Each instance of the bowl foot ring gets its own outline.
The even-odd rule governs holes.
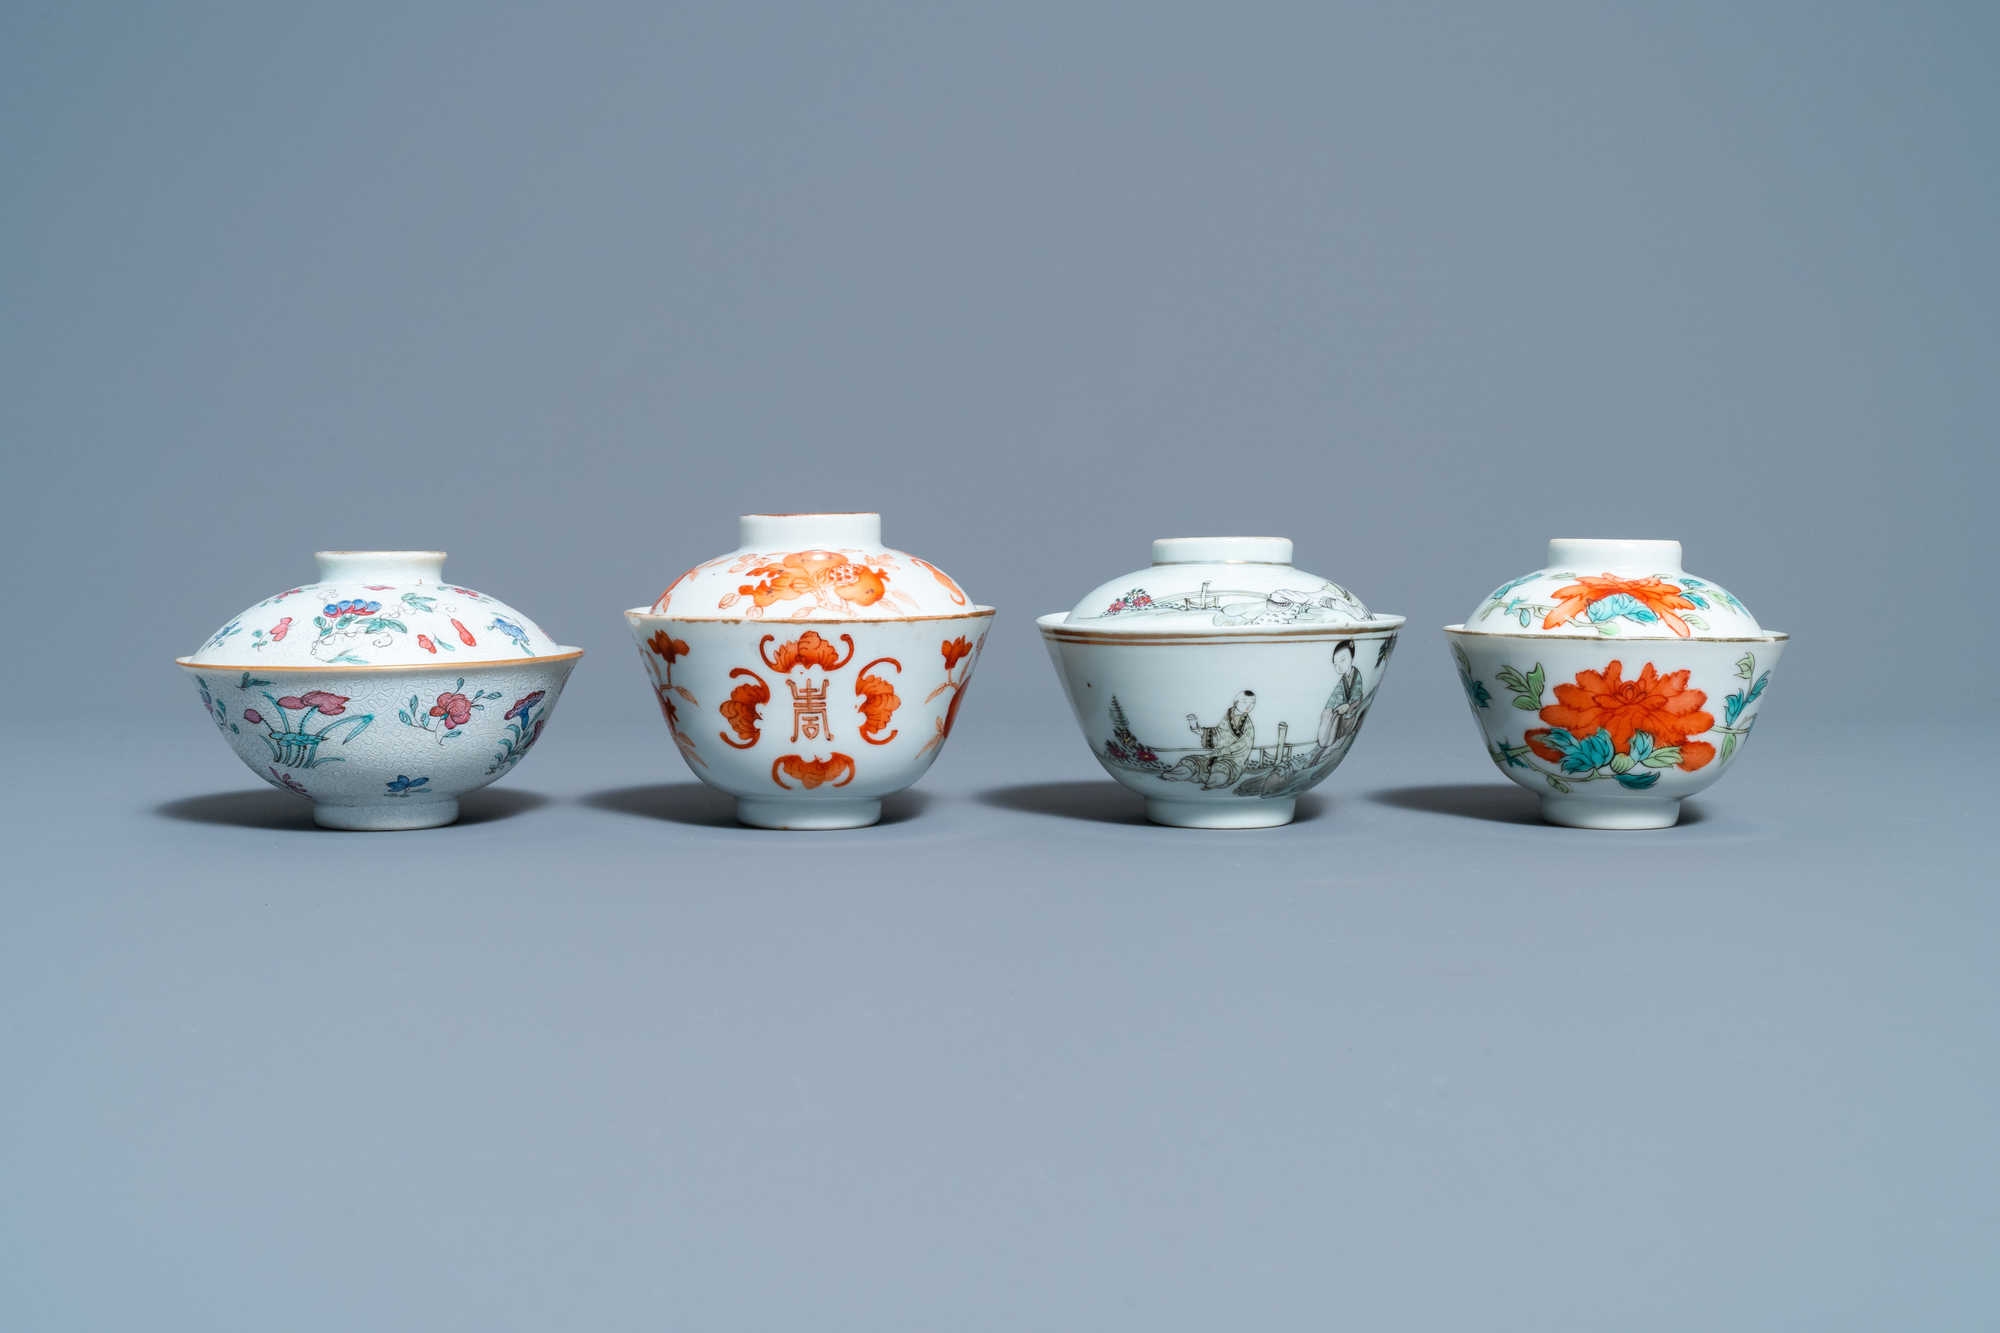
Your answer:
[[[1545,821],[1567,827],[1601,830],[1640,830],[1672,827],[1679,819],[1681,802],[1679,798],[1653,798],[1568,796],[1552,794],[1540,795],[1541,812]]]
[[[459,817],[459,801],[451,800],[368,805],[340,805],[314,803],[314,820],[320,827],[350,831],[397,831],[430,828],[450,824]]]
[[[863,827],[877,823],[882,815],[880,799],[848,798],[821,800],[778,800],[737,797],[736,816],[741,823],[752,827],[783,830],[830,830]]]
[[[1297,802],[1292,798],[1258,799],[1239,799],[1231,802],[1217,801],[1181,800],[1146,797],[1146,813],[1150,822],[1173,827],[1211,829],[1247,829],[1279,826],[1293,822]]]

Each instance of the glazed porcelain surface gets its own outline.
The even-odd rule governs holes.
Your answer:
[[[1482,602],[1472,622],[1445,628],[1469,706],[1493,761],[1509,778],[1539,795],[1545,819],[1571,827],[1608,829],[1661,828],[1677,823],[1681,800],[1715,783],[1738,755],[1753,727],[1787,635],[1762,630],[1744,605],[1717,584],[1682,573],[1680,544],[1670,541],[1554,539],[1546,569],[1504,585]]]
[[[1037,623],[1092,754],[1114,779],[1145,798],[1148,818],[1159,824],[1199,828],[1264,828],[1291,822],[1299,795],[1322,781],[1348,756],[1378,690],[1404,618],[1372,613],[1342,585],[1291,566],[1292,542],[1282,538],[1187,538],[1156,541],[1153,566],[1099,585],[1070,612],[1042,617]]]
[[[385,830],[433,827],[457,818],[459,798],[508,774],[539,740],[581,651],[556,644],[506,603],[442,582],[443,553],[425,552],[320,552],[321,579],[267,599],[223,627],[194,655],[178,659],[224,741],[260,779],[313,802],[315,821],[330,829]]]
[[[558,645],[531,620],[499,600],[442,580],[443,552],[319,552],[320,580],[292,588],[256,603],[218,629],[188,661],[193,665],[259,667],[448,665],[555,655],[573,650]]]
[[[1762,631],[1746,607],[1720,584],[1682,572],[1679,541],[1557,538],[1550,541],[1545,568],[1507,581],[1482,600],[1461,627],[1467,633],[1508,633],[1585,638],[1670,636],[1682,639],[1730,639],[1760,637]]]
[[[740,519],[740,550],[704,563],[675,582],[653,606],[625,612],[671,737],[696,778],[735,797],[740,821],[766,828],[827,829],[864,826],[879,820],[881,797],[913,785],[934,761],[952,731],[995,610],[973,604],[955,581],[929,562],[881,546],[879,514],[749,515]]]
[[[923,616],[956,616],[976,613],[960,586],[929,561],[882,546],[880,514],[748,515],[739,520],[739,548],[690,569],[666,589],[651,607],[651,613],[683,620],[758,621],[893,621]]]

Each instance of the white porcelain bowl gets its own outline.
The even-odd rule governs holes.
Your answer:
[[[1681,544],[1671,541],[1558,539],[1551,542],[1547,568],[1502,585],[1463,624],[1444,627],[1469,705],[1494,764],[1514,782],[1539,795],[1544,819],[1571,827],[1611,830],[1663,828],[1677,823],[1682,800],[1710,786],[1727,771],[1752,729],[1788,635],[1763,631],[1742,603],[1717,584],[1681,572]]]
[[[378,831],[429,828],[456,820],[459,798],[508,774],[539,741],[581,650],[559,646],[523,615],[489,596],[441,582],[444,554],[433,552],[320,552],[321,580],[266,599],[225,625],[196,654],[178,659],[226,744],[265,782],[313,801],[315,822],[327,828]]]
[[[1037,624],[1093,756],[1115,780],[1144,798],[1147,817],[1158,824],[1195,828],[1252,828],[1282,825],[1294,819],[1297,797],[1329,775],[1347,756],[1373,701],[1404,618],[1373,614],[1345,588],[1291,566],[1292,542],[1281,538],[1191,538],[1156,541],[1153,566],[1102,584],[1069,612],[1041,617]]]
[[[654,605],[625,612],[674,743],[696,778],[735,797],[738,818],[747,825],[776,829],[838,829],[871,825],[880,818],[882,797],[912,786],[934,762],[951,732],[995,612],[971,603],[956,583],[927,561],[883,547],[877,514],[744,515],[739,549],[698,566],[672,584]]]

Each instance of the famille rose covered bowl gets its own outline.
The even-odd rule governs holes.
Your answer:
[[[263,780],[314,802],[314,820],[323,827],[356,830],[433,828],[458,818],[458,798],[506,775],[537,742],[581,651],[557,644],[529,619],[499,600],[442,581],[442,552],[319,552],[320,579],[267,598],[225,624],[194,654],[177,660],[199,689],[203,706],[231,749]]]
[[[1491,758],[1505,775],[1540,796],[1543,817],[1556,824],[1593,829],[1667,828],[1678,820],[1681,801],[1717,781],[1749,735],[1787,635],[1764,631],[1741,602],[1718,584],[1683,573],[1678,541],[1557,539],[1550,542],[1547,567],[1503,584],[1479,604],[1464,624],[1445,627],[1466,694]]]
[[[973,603],[948,575],[923,559],[883,547],[878,513],[743,515],[738,549],[700,564],[672,583],[653,605],[625,612],[674,743],[697,779],[735,797],[738,819],[751,826],[779,829],[839,829],[876,823],[882,797],[913,785],[934,761],[953,726],[995,612]]]
[[[1264,536],[1155,540],[1152,566],[1102,584],[1068,612],[1041,617],[1037,622],[1091,752],[1114,780],[1145,797],[1147,818],[1159,824],[1197,828],[1252,828],[1288,824],[1294,817],[1297,796],[1329,776],[1351,749],[1378,688],[1404,617],[1373,614],[1343,586],[1293,568],[1291,540]]]

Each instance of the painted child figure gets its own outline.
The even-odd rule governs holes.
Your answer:
[[[1196,714],[1186,715],[1189,727],[1197,737],[1202,750],[1183,758],[1172,768],[1160,774],[1162,780],[1199,782],[1204,790],[1229,785],[1241,777],[1255,746],[1255,728],[1250,716],[1257,702],[1254,691],[1242,691],[1231,703],[1223,719],[1214,726],[1203,727]]]

